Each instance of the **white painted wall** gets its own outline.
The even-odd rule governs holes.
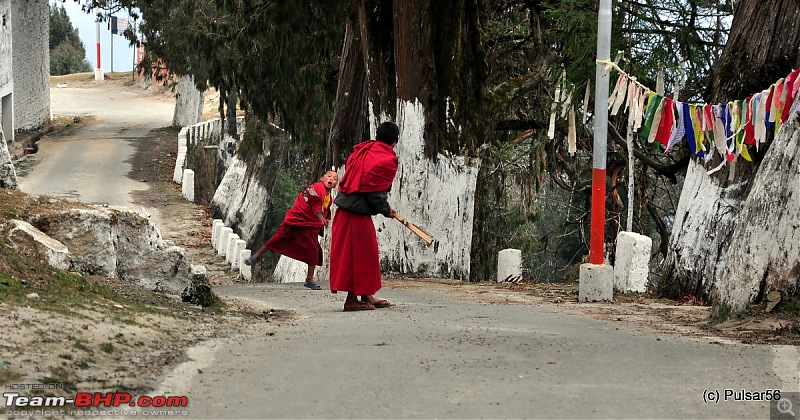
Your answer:
[[[266,209],[265,204],[270,193],[259,183],[257,171],[253,171],[247,176],[247,165],[237,156],[233,156],[221,183],[215,193],[211,204],[221,211],[221,218],[226,226],[237,226],[240,237],[248,243],[251,243],[262,223]],[[258,158],[256,167],[263,165],[263,158]]]
[[[10,143],[14,139],[13,108],[13,93],[14,87],[13,83],[12,56],[12,37],[11,0],[0,0],[0,125],[4,134],[6,141]]]
[[[12,23],[11,0],[0,0],[0,97],[12,92],[13,87],[12,58]]]
[[[477,159],[439,154],[435,163],[424,156],[424,110],[419,102],[400,102],[398,106],[397,124],[401,127],[400,140],[396,148],[399,161],[399,168],[388,201],[402,217],[422,228],[434,238],[434,244],[429,246],[399,222],[379,216],[374,217],[376,227],[383,271],[442,278],[468,279],[470,271],[470,257],[474,211],[474,199],[478,174],[481,161]]]
[[[15,93],[14,98],[14,123],[16,132],[37,129],[47,124],[50,118],[50,103],[49,80],[50,65],[49,48],[49,5],[47,0],[12,0],[11,18],[13,25],[12,47],[13,53],[13,81]]]

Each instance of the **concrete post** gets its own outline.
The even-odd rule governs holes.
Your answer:
[[[223,228],[225,227],[224,222],[218,222],[220,223],[215,223],[212,232],[212,248],[213,250],[217,250],[222,229]]]
[[[235,242],[231,259],[231,268],[234,270],[238,269],[243,263],[240,257],[241,255],[241,251],[246,248],[246,241],[238,238]]]
[[[234,232],[230,227],[223,227],[220,232],[220,235],[217,242],[217,255],[224,257],[227,251],[227,245],[229,236]]]
[[[226,263],[231,264],[233,260],[236,241],[240,239],[239,234],[231,233],[228,238],[227,243],[225,254],[225,259]]]
[[[517,249],[504,249],[499,252],[498,255],[497,282],[505,281],[511,278],[518,278],[522,276],[521,250]]]
[[[224,226],[224,222],[220,219],[214,219],[212,223],[212,232],[211,239],[212,249],[216,250],[217,244],[216,245],[216,240],[219,235],[220,229]]]
[[[194,202],[194,171],[190,169],[183,170],[182,192],[183,196],[190,202]]]
[[[649,264],[652,245],[652,239],[647,236],[631,232],[620,232],[617,237],[616,260],[616,264],[614,268],[614,288],[617,292],[624,293],[631,291],[636,292],[645,292],[647,289],[649,270]]]
[[[243,262],[239,265],[241,276],[248,282],[252,281],[252,275],[251,266],[244,264],[243,261],[251,256],[251,250],[247,249],[243,249],[240,253],[239,259]]]
[[[579,295],[578,302],[597,301],[611,301],[613,298],[613,267],[605,264],[595,264],[588,263],[580,265]]]
[[[185,163],[186,154],[188,149],[187,144],[187,134],[188,130],[184,127],[178,135],[178,147],[176,159],[176,164],[174,169],[173,178],[174,183],[182,183],[183,179],[183,171]]]

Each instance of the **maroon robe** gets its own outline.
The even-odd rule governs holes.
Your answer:
[[[371,216],[356,214],[340,208],[337,211],[332,224],[332,238],[330,254],[330,287],[332,292],[350,292],[361,296],[374,295],[381,287],[381,275],[376,231]],[[389,191],[397,171],[398,160],[392,146],[378,141],[370,140],[356,145],[345,166],[345,172],[337,190],[346,194]]]
[[[275,252],[306,263],[310,265],[321,266],[323,262],[322,250],[318,240],[318,235],[324,224],[315,213],[322,213],[325,219],[330,219],[329,207],[323,209],[323,203],[327,190],[321,181],[310,186],[297,196],[292,208],[286,214],[284,220],[279,226],[276,232],[265,244],[266,248]]]

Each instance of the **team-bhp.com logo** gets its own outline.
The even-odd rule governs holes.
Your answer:
[[[16,410],[23,410],[17,415],[25,415],[32,410],[36,411],[71,406],[82,410],[102,408],[111,408],[132,407],[161,409],[166,408],[174,409],[188,407],[188,398],[184,396],[142,396],[134,398],[132,394],[127,392],[91,393],[82,392],[76,394],[74,398],[51,396],[24,396],[17,392],[5,392],[3,395],[4,405],[7,409],[12,407]],[[151,415],[187,415],[188,412],[180,411],[168,413],[159,411]],[[71,415],[81,415],[82,413],[71,413]],[[112,414],[105,412],[97,414]]]

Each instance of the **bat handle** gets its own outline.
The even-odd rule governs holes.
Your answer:
[[[406,223],[406,220],[398,214],[395,214],[395,219],[404,224]]]

